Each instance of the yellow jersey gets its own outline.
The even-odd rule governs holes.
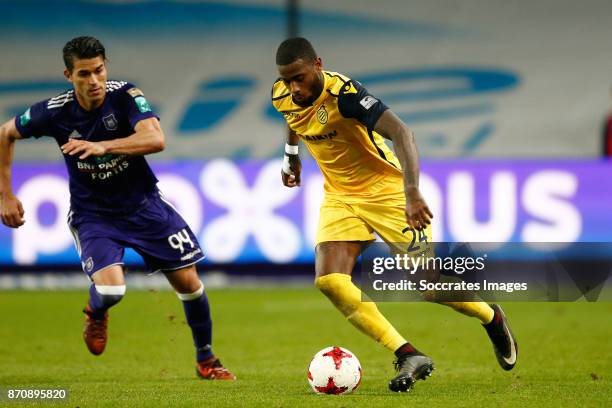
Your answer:
[[[272,89],[272,104],[284,117],[288,125],[304,143],[317,163],[324,177],[324,186],[326,193],[367,198],[374,195],[403,192],[403,181],[400,163],[391,149],[386,145],[382,136],[374,131],[375,123],[387,108],[383,103],[371,95],[357,82],[336,72],[323,71],[324,85],[321,95],[309,107],[303,107],[294,103],[289,90],[281,79],[275,82]]]

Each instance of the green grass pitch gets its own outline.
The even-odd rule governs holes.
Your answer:
[[[85,292],[0,292],[0,389],[68,387],[70,395],[66,402],[47,403],[43,406],[97,407],[174,406],[223,407],[474,407],[599,407],[612,406],[612,324],[612,303],[508,303],[504,306],[519,342],[519,363],[512,372],[504,372],[497,365],[488,338],[476,320],[462,316],[443,306],[412,303],[381,304],[382,311],[411,342],[434,359],[437,368],[431,378],[420,383],[408,394],[394,394],[387,390],[387,381],[393,374],[391,354],[356,330],[314,289],[279,289],[231,289],[210,291],[214,323],[214,350],[239,379],[235,382],[202,381],[196,378],[193,365],[193,349],[189,330],[184,321],[180,302],[171,291],[128,292],[124,300],[111,311],[108,346],[103,356],[95,357],[87,352],[81,337]],[[328,345],[340,345],[353,351],[361,361],[364,373],[362,384],[355,394],[344,396],[314,395],[306,381],[306,368],[313,354]],[[0,406],[28,406],[4,400]]]

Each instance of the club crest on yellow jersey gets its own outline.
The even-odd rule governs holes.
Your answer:
[[[320,124],[326,124],[328,120],[328,114],[324,104],[317,110],[316,116]]]

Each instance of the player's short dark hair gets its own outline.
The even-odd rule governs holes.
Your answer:
[[[276,55],[276,65],[288,65],[299,59],[303,59],[305,61],[313,61],[318,57],[311,43],[306,39],[302,37],[297,37],[295,38],[290,38],[283,41],[278,47]]]
[[[101,42],[96,38],[89,36],[81,36],[72,39],[66,43],[63,49],[63,58],[65,66],[69,71],[72,71],[74,64],[74,59],[88,59],[95,58],[102,55],[103,60],[106,60],[105,49]]]

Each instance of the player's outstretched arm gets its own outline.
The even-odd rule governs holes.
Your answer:
[[[394,149],[403,169],[404,186],[406,197],[406,208],[405,210],[407,222],[409,226],[418,230],[426,229],[426,225],[431,223],[432,214],[419,189],[419,158],[414,136],[412,132],[391,110],[387,109],[380,117],[377,121],[374,128],[376,132],[389,139],[393,142]]]
[[[91,142],[83,140],[71,139],[65,144],[61,146],[62,153],[71,155],[79,155],[79,159],[84,159],[91,156],[101,156],[109,154],[143,155],[155,153],[162,151],[165,147],[165,136],[157,118],[149,118],[139,121],[135,126],[135,132],[128,137],[98,142]]]
[[[281,173],[283,185],[290,187],[295,187],[301,185],[301,161],[298,152],[299,137],[297,135],[292,129],[288,129],[287,142],[286,142],[283,166]]]
[[[15,125],[15,119],[12,119],[0,126],[0,213],[3,224],[14,229],[24,224],[24,212],[22,204],[12,192],[11,185],[11,166],[13,155],[15,141],[22,138]]]

